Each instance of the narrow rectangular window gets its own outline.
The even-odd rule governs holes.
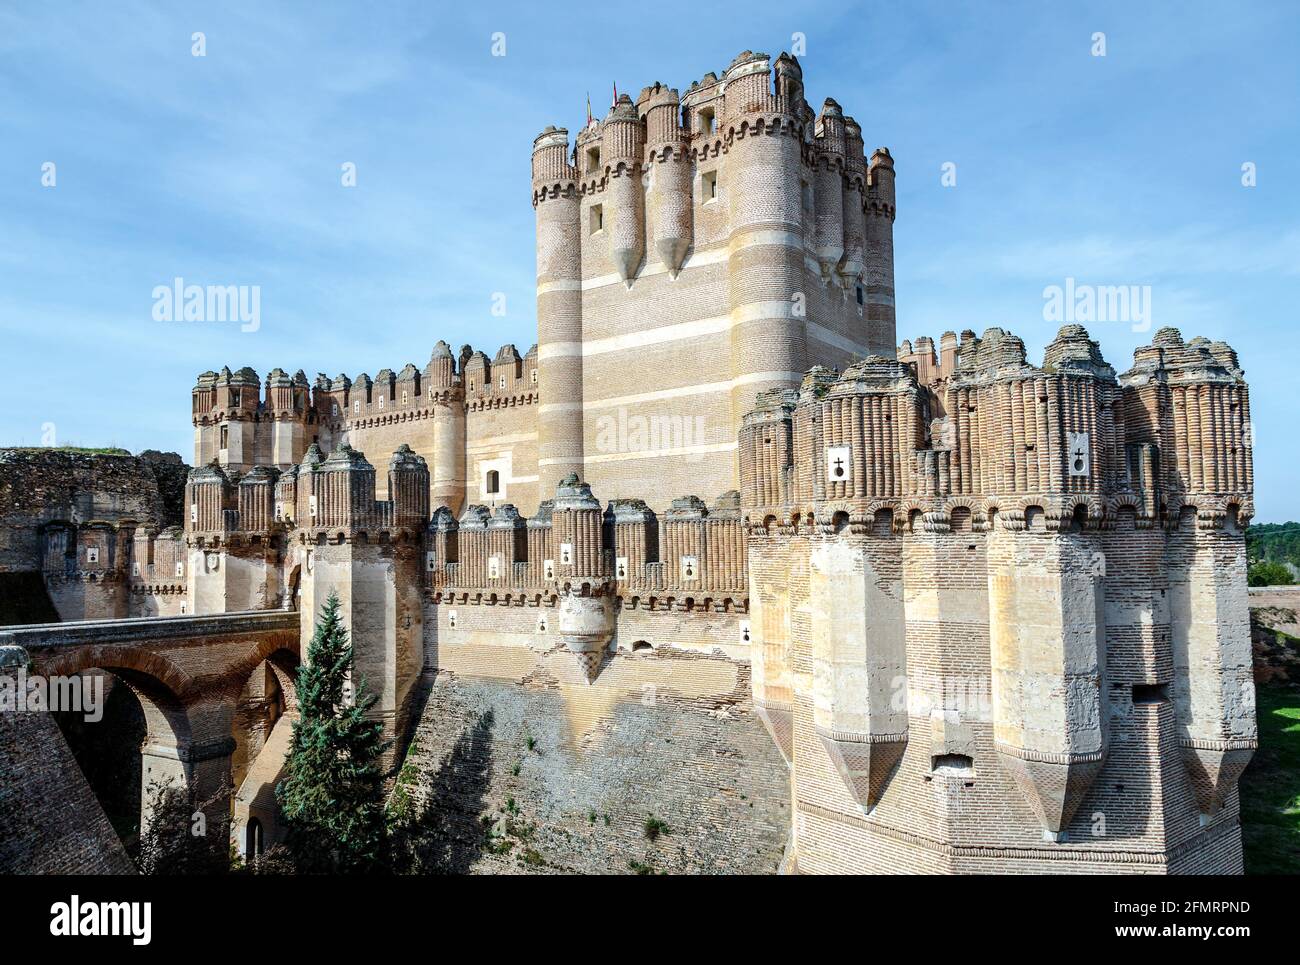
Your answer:
[[[603,206],[598,204],[592,206],[590,210],[590,233],[594,234],[603,230]]]

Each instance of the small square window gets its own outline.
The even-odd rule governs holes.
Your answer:
[[[703,204],[717,199],[717,170],[704,172],[701,176],[701,195]]]
[[[603,230],[603,206],[599,204],[590,207],[590,233],[594,234]]]
[[[706,107],[699,109],[698,114],[700,122],[700,132],[708,134],[716,132],[716,115],[713,108]]]
[[[586,155],[587,157],[587,165],[586,174],[595,174],[599,172],[600,166],[600,151],[599,147],[592,147],[587,149]]]

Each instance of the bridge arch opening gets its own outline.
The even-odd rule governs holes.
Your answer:
[[[297,711],[296,683],[299,659],[297,654],[283,648],[273,652],[253,668],[240,693],[232,727],[235,750],[232,755],[233,798],[231,843],[243,861],[254,862],[267,849],[282,841],[283,836],[274,789],[282,778]]]
[[[86,780],[133,861],[140,860],[141,833],[152,806],[150,788],[185,779],[181,760],[166,750],[180,745],[189,731],[184,712],[177,698],[159,681],[135,669],[114,666],[92,666],[74,673],[83,680],[84,693],[99,693],[94,711],[57,710],[52,713]]]

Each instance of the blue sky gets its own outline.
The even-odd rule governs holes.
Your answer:
[[[450,11],[432,3],[112,3],[0,3],[0,444],[39,444],[49,423],[59,443],[173,449],[192,459],[190,389],[198,372],[223,365],[353,374],[426,361],[437,338],[493,352],[508,340],[524,351],[534,340],[534,259],[529,177],[530,142],[546,123],[579,128],[587,94],[602,114],[614,83],[633,95],[657,79],[680,89],[749,48],[777,54],[803,33],[806,92],[815,105],[832,95],[862,124],[868,146],[888,145],[898,164],[897,283],[899,338],[998,325],[1023,336],[1035,361],[1058,325],[1043,319],[1043,289],[1072,277],[1082,284],[1151,286],[1152,331],[1113,321],[1089,326],[1119,371],[1162,324],[1232,342],[1251,382],[1256,438],[1257,522],[1297,517],[1286,495],[1300,488],[1294,432],[1299,345],[1295,317],[1300,276],[1300,56],[1300,9],[1293,4],[1151,3],[743,3],[729,15],[720,5],[656,1],[654,17],[637,20],[634,5],[586,5],[570,15],[537,4],[477,5]],[[180,275],[189,283],[261,286],[261,329],[243,334],[236,323],[154,321],[152,289]],[[340,186],[342,163],[356,164],[357,187]],[[42,164],[55,162],[56,187],[41,186]],[[205,33],[206,57],[191,56],[193,32]],[[1106,57],[1092,56],[1092,34],[1106,34]],[[492,57],[492,34],[505,33],[506,56]],[[956,187],[940,184],[945,162],[956,164]],[[1256,165],[1256,187],[1241,185],[1243,163]],[[494,292],[506,294],[506,316],[492,314]]]

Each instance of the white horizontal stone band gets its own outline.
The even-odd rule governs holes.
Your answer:
[[[704,394],[728,392],[736,386],[761,382],[797,382],[802,381],[803,373],[774,371],[752,373],[729,380],[699,384],[652,392],[591,400],[584,403],[584,408],[588,410],[640,404],[644,403]]]
[[[708,444],[662,449],[611,453],[585,456],[583,462],[587,464],[622,461],[628,460],[680,456],[685,455],[734,451],[737,447],[736,441],[727,443]]]
[[[682,266],[682,272],[694,267],[701,267],[726,262],[734,251],[749,247],[772,246],[792,248],[808,252],[801,233],[778,229],[757,229],[739,233],[733,241],[693,251]],[[538,296],[553,292],[590,291],[616,284],[625,285],[624,279],[615,272],[579,280],[568,279],[537,283],[536,289]],[[647,254],[646,263],[635,278],[639,279],[665,274],[669,271],[654,254]],[[813,271],[820,271],[817,261],[809,254],[805,261]]]

